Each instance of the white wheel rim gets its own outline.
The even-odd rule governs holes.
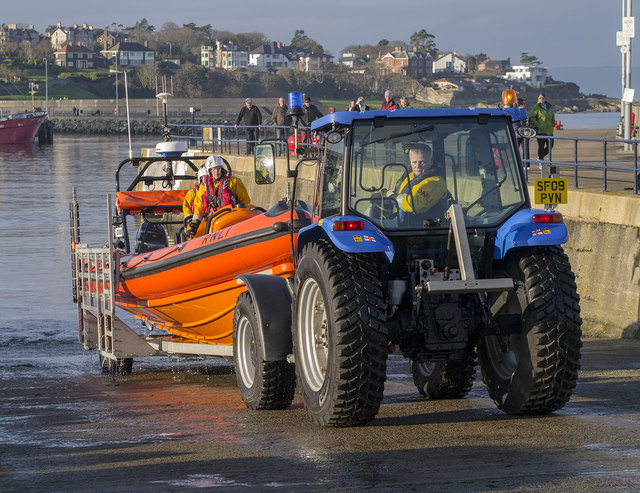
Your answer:
[[[304,377],[311,390],[315,392],[319,391],[323,384],[325,379],[328,360],[328,324],[324,302],[320,288],[314,279],[310,278],[304,282],[299,294],[299,309],[297,322],[298,332],[298,340],[302,361],[296,363],[301,365]]]
[[[237,338],[236,342],[237,346],[237,366],[240,372],[241,379],[246,388],[251,388],[254,382],[255,368],[255,364],[252,358],[252,350],[255,346],[255,342],[249,320],[244,315],[238,320],[237,331]]]

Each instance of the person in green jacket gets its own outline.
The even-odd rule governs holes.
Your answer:
[[[533,107],[529,113],[529,120],[531,125],[537,132],[537,136],[552,136],[555,124],[555,115],[550,103],[546,102],[546,97],[544,93],[540,93],[538,97],[538,101]],[[550,147],[553,147],[553,139],[549,139],[545,137],[537,137],[538,147],[538,160],[544,160],[545,156],[549,153]]]

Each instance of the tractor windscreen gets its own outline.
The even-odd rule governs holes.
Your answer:
[[[507,118],[494,116],[485,118],[469,117],[370,120],[354,121],[351,162],[349,177],[349,208],[387,230],[434,228],[448,228],[449,224],[444,218],[444,213],[452,203],[459,203],[465,212],[467,227],[490,227],[498,224],[523,204],[525,198]]]

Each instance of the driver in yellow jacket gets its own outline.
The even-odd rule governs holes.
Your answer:
[[[434,174],[433,163],[433,153],[429,145],[417,145],[409,149],[409,157],[411,168],[411,172],[397,183],[393,194],[398,204],[401,216],[405,213],[423,214],[430,210],[433,206],[446,197],[448,190],[444,179]]]

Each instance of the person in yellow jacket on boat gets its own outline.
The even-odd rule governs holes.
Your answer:
[[[207,159],[204,166],[208,172],[199,188],[194,201],[193,217],[189,226],[188,231],[189,236],[195,236],[201,221],[208,214],[212,214],[222,207],[229,206],[234,207],[242,203],[246,205],[250,203],[250,197],[244,185],[240,179],[233,176],[226,169],[223,159],[219,156],[215,155],[211,155]]]
[[[197,179],[194,185],[194,188],[190,189],[185,196],[182,207],[183,209],[183,214],[187,223],[190,222],[193,215],[195,202],[196,197],[200,187],[204,180],[207,174],[207,170],[203,164],[198,171],[197,175]]]
[[[398,203],[399,216],[403,217],[406,213],[419,215],[425,214],[448,195],[448,190],[444,179],[437,175],[433,163],[433,151],[427,144],[412,144],[408,151],[411,168],[411,172],[400,179],[396,184],[394,191],[382,192],[386,197],[393,198]]]

